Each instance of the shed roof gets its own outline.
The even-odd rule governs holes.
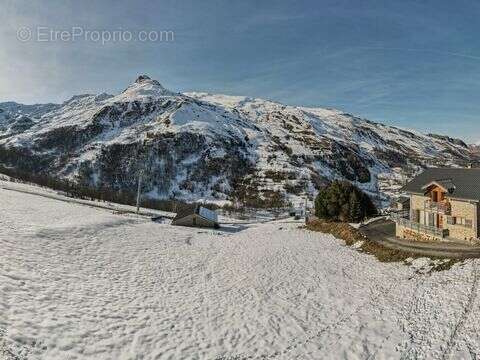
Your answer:
[[[194,205],[186,205],[181,208],[180,211],[177,212],[175,218],[174,216],[173,222],[174,222],[179,219],[195,214],[202,217],[203,218],[208,221],[214,222],[214,223],[218,222],[217,216],[216,216],[215,212],[211,211],[206,208],[201,206],[201,205],[196,204]]]
[[[428,168],[414,178],[401,189],[404,191],[414,193],[424,193],[427,186],[433,183],[436,183],[449,191],[449,196],[453,198],[469,200],[480,200],[480,169],[478,168],[469,169],[465,168]]]
[[[174,221],[185,217],[196,213],[198,212],[197,207],[198,209],[198,205],[185,205],[177,212],[173,220]]]

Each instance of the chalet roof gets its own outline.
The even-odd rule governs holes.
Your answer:
[[[436,184],[448,190],[450,198],[453,198],[469,200],[480,200],[480,169],[478,168],[469,169],[465,168],[427,168],[420,174],[415,177],[401,189],[410,193],[424,193],[427,187],[433,184]]]
[[[421,189],[426,190],[430,187],[433,186],[438,186],[450,193],[452,193],[455,189],[455,185],[452,179],[437,179],[439,180],[434,180],[429,183],[424,185]]]

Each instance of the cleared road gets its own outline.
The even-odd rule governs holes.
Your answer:
[[[394,249],[418,253],[422,255],[456,258],[465,258],[480,257],[480,247],[466,244],[447,242],[423,242],[411,241],[397,238],[395,235],[395,223],[390,220],[379,220],[361,227],[359,229],[360,232],[369,238],[369,239],[387,247]]]

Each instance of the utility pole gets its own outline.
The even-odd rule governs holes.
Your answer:
[[[142,174],[140,170],[138,177],[137,195],[136,204],[136,211],[137,215],[139,213],[140,203],[141,186]]]
[[[304,202],[304,212],[303,216],[304,214],[305,224],[309,223],[308,222],[308,216],[307,212],[308,206],[308,195],[305,195]]]
[[[141,186],[143,171],[145,171],[145,155],[146,157],[145,151],[145,147],[147,142],[145,138],[143,141],[137,144],[137,162],[138,180],[137,189],[136,208],[136,212],[138,215],[140,208],[141,190]],[[140,161],[140,164],[138,164],[138,161]],[[141,152],[141,157],[140,155]]]

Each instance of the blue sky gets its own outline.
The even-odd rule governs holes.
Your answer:
[[[334,107],[369,119],[423,131],[442,133],[463,138],[471,142],[480,141],[480,42],[477,37],[480,32],[480,1],[340,1],[191,1],[70,1],[0,0],[0,101],[11,100],[28,103],[53,101],[58,102],[80,93],[119,92],[139,75],[145,73],[159,80],[165,87],[179,91],[203,91],[260,97],[295,105]],[[70,30],[73,26],[94,31],[174,31],[173,42],[110,42],[103,44],[89,40],[40,42],[34,41],[21,42],[17,38],[18,29],[26,26],[34,31],[40,26],[55,30]]]

